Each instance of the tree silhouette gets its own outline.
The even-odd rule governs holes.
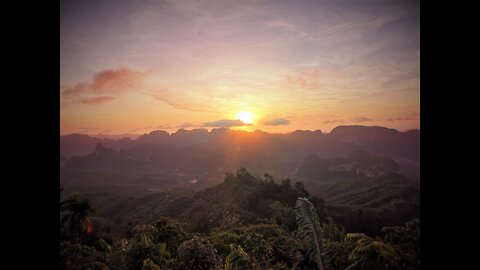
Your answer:
[[[84,198],[80,194],[76,193],[60,203],[60,211],[66,211],[67,213],[62,217],[61,221],[62,225],[66,225],[71,234],[72,233],[74,242],[78,241],[81,234],[85,233],[88,234],[93,233],[93,225],[88,216],[94,212],[89,200]]]

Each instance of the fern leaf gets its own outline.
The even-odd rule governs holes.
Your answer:
[[[305,234],[307,242],[307,246],[309,250],[310,254],[315,260],[320,270],[324,270],[323,262],[321,256],[321,251],[323,244],[322,236],[321,227],[318,215],[314,206],[308,199],[304,198],[298,198],[295,207],[295,212],[297,224],[301,231]]]

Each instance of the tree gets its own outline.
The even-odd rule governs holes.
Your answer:
[[[60,242],[60,269],[71,270],[89,269],[94,270],[104,270],[108,269],[108,268],[101,253],[99,252],[93,247],[76,243],[64,242]]]
[[[249,256],[239,245],[231,244],[230,247],[231,253],[227,256],[225,266],[225,270],[247,270],[254,269],[252,265],[252,262]]]
[[[66,225],[69,231],[73,234],[73,238],[74,242],[78,241],[81,234],[89,234],[93,233],[93,225],[91,221],[88,216],[94,212],[89,200],[82,197],[79,193],[75,193],[67,199],[60,203],[60,211],[65,211],[67,212],[63,217],[61,221],[62,225]]]
[[[402,258],[402,269],[418,269],[420,264],[420,222],[418,219],[414,219],[414,220],[407,222],[403,225],[399,226],[385,227],[381,230],[384,234],[384,240],[389,244],[393,246],[399,253]]]
[[[144,260],[142,269],[140,270],[161,270],[161,268],[150,260],[151,259],[148,259]]]
[[[168,251],[173,255],[175,255],[181,243],[187,239],[186,234],[183,228],[181,223],[174,219],[167,217],[161,217],[154,222],[154,227],[155,229],[152,233],[153,241],[157,243],[166,243]]]
[[[155,228],[151,225],[136,225],[131,231],[132,237],[128,239],[120,239],[115,242],[111,248],[108,244],[100,242],[100,243],[105,252],[110,269],[115,270],[123,270],[132,269],[136,270],[147,269],[158,269],[155,267],[168,267],[172,262],[170,259],[170,254],[167,250],[167,245],[164,243],[154,243],[152,234],[153,235]]]
[[[304,197],[308,198],[309,197],[309,193],[305,188],[303,183],[301,182],[296,182],[294,186],[295,187],[295,191],[298,193],[298,197]]]
[[[345,236],[345,234],[344,230],[337,225],[332,217],[327,217],[327,222],[322,224],[322,233],[323,237],[325,240],[325,242],[342,242]]]
[[[198,236],[194,236],[193,238],[182,243],[178,249],[177,261],[176,265],[176,269],[206,270],[209,269],[218,269],[222,266],[221,259],[216,253],[214,248],[207,239]]]
[[[350,245],[354,247],[348,258],[351,264],[345,270],[361,270],[365,269],[374,270],[400,270],[399,258],[393,248],[387,244],[373,239],[361,233],[352,234],[348,233],[345,239],[347,249]]]
[[[319,270],[325,270],[323,263],[321,255],[321,251],[323,243],[321,227],[317,211],[313,204],[305,198],[298,198],[296,203],[295,210],[296,218],[299,229],[306,241],[310,256],[314,259],[318,266]]]

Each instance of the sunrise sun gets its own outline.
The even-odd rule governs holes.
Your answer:
[[[247,124],[252,124],[254,120],[254,117],[252,113],[250,112],[239,112],[238,114],[237,112],[236,118]]]

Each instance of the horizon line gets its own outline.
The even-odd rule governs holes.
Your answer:
[[[109,136],[113,137],[116,136],[129,135],[140,136],[149,134],[156,131],[163,131],[169,134],[169,136],[176,133],[181,130],[189,131],[198,130],[207,130],[210,134],[214,130],[219,130],[224,129],[228,130],[245,132],[249,133],[260,132],[272,134],[284,134],[282,135],[290,134],[294,132],[299,131],[314,132],[319,131],[323,134],[329,134],[335,129],[339,127],[370,127],[372,128],[377,127],[389,129],[404,133],[411,131],[420,131],[420,127],[418,128],[412,128],[401,130],[384,126],[374,125],[370,126],[364,125],[338,125],[330,130],[330,132],[325,132],[319,129],[312,130],[310,129],[298,129],[290,131],[284,132],[272,132],[264,131],[260,129],[256,129],[252,131],[242,130],[236,129],[232,129],[232,127],[211,127],[210,129],[206,127],[192,127],[191,129],[185,128],[179,128],[157,129],[153,129],[148,132],[137,133],[133,132],[113,133],[103,133],[103,132],[92,134],[94,133],[87,133],[75,132],[64,134],[66,133],[61,133],[60,136],[77,135],[86,135],[91,137],[102,136]],[[169,132],[166,130],[173,130],[175,129],[177,130],[173,132]],[[127,138],[128,136],[123,137]]]

